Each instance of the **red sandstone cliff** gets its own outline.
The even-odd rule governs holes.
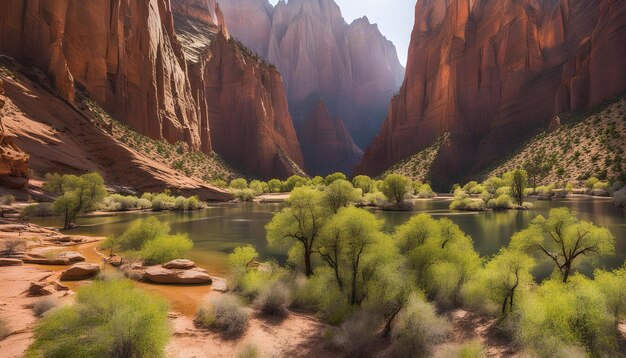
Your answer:
[[[371,146],[367,149],[362,163],[357,171],[375,175],[399,161],[427,147],[444,132],[452,132],[450,141],[436,160],[437,179],[447,183],[479,171],[492,164],[539,128],[546,126],[555,114],[583,110],[626,91],[626,2],[617,0],[563,0],[545,1],[531,0],[477,1],[455,0],[447,1],[423,0],[416,4],[416,21],[412,36],[405,80],[400,92],[392,101],[383,127]]]
[[[227,160],[240,166],[250,173],[265,179],[277,177],[285,178],[294,174],[303,174],[299,167],[304,167],[304,161],[288,107],[281,76],[275,68],[257,57],[235,40],[229,38],[227,34],[203,20],[177,13],[175,17],[176,30],[187,54],[191,83],[201,116],[208,118],[208,123],[202,123],[203,133],[210,133],[213,149]]]
[[[171,142],[185,141],[195,150],[210,148],[210,143],[200,143],[199,120],[191,93],[184,56],[174,33],[169,0],[124,1],[120,0],[86,1],[72,0],[55,1],[35,0],[5,0],[0,13],[0,50],[22,61],[31,61],[48,72],[61,96],[70,102],[74,102],[74,83],[79,83],[85,87],[93,99],[112,115],[142,133],[154,138],[164,138]]]
[[[336,172],[350,173],[353,168],[360,162],[363,152],[353,141],[344,125],[343,121],[339,118],[333,119],[332,115],[323,101],[321,101],[306,121],[302,123],[299,131],[300,135],[300,141],[308,170],[317,174],[326,176],[327,175]]]
[[[281,1],[274,7],[266,0],[218,0],[224,12],[227,24],[233,36],[277,66],[284,78],[291,111],[296,122],[303,122],[316,107],[321,98],[334,116],[343,118],[347,128],[357,144],[364,146],[368,144],[378,129],[385,115],[390,98],[396,92],[402,81],[404,70],[398,60],[394,45],[382,36],[376,25],[370,24],[367,18],[358,19],[349,25],[344,21],[340,9],[333,0],[299,0]]]
[[[13,189],[23,189],[28,185],[29,177],[29,169],[28,165],[30,157],[17,147],[15,143],[16,136],[8,131],[3,122],[3,109],[6,103],[3,97],[4,93],[4,81],[0,78],[0,186]]]

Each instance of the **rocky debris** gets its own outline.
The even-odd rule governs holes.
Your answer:
[[[143,275],[144,280],[155,283],[166,284],[211,284],[213,279],[205,272],[196,269],[182,270],[175,270],[163,268],[164,267],[154,266],[146,269]]]
[[[83,257],[80,253],[71,251],[67,252],[64,252],[58,255],[58,258],[63,259],[68,259],[70,263],[84,262],[85,261],[85,257]]]
[[[546,1],[524,0],[512,2],[494,1],[424,0],[418,2],[415,11],[415,25],[412,35],[405,80],[399,94],[392,101],[385,121],[378,135],[367,150],[357,172],[376,176],[394,164],[428,147],[445,133],[452,133],[450,141],[441,150],[431,170],[431,181],[445,186],[477,173],[501,159],[502,153],[510,152],[523,143],[539,129],[546,127],[556,115],[583,111],[626,91],[626,2],[617,0],[562,0]]]
[[[75,264],[60,274],[60,281],[75,281],[88,279],[93,277],[97,275],[100,271],[100,266],[96,264],[84,263]]]
[[[53,292],[50,288],[50,284],[46,282],[31,282],[29,287],[27,291],[28,296],[34,297],[51,295]]]
[[[58,281],[54,281],[53,284],[56,291],[69,291],[69,287],[66,286],[62,284]]]
[[[196,267],[196,265],[193,261],[185,259],[177,259],[162,265],[163,268],[170,269],[175,269],[186,270],[191,269]]]
[[[0,267],[11,266],[22,266],[24,262],[20,259],[14,258],[0,258]]]
[[[217,292],[221,292],[223,293],[228,292],[228,287],[227,282],[224,278],[213,277],[212,280],[212,290]]]

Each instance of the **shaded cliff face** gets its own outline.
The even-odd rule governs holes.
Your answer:
[[[74,101],[74,81],[83,85],[94,99],[110,113],[136,130],[153,138],[163,138],[171,142],[184,141],[194,150],[210,149],[210,143],[200,141],[199,122],[187,76],[186,65],[181,47],[174,33],[169,0],[124,1],[119,0],[85,1],[76,0],[56,1],[32,0],[8,0],[3,2],[3,10],[0,14],[0,50],[22,61],[32,61],[50,74],[60,95],[70,102]]]
[[[182,42],[189,61],[189,70],[193,91],[201,116],[209,119],[206,123],[202,123],[203,133],[210,133],[211,141],[215,151],[230,162],[237,164],[251,174],[266,179],[277,177],[285,178],[294,174],[303,174],[300,168],[305,166],[300,147],[289,111],[281,77],[277,70],[252,54],[243,46],[209,23],[201,20],[177,13],[175,17],[176,30]]]
[[[324,101],[333,115],[343,118],[347,128],[357,144],[365,147],[377,131],[385,115],[389,100],[399,87],[405,72],[398,60],[394,45],[383,37],[376,25],[370,24],[367,18],[359,19],[349,25],[344,21],[340,9],[333,0],[292,0],[288,2],[281,1],[274,7],[266,0],[218,0],[225,14],[225,18],[232,35],[266,59],[277,66],[284,78],[291,112],[296,122],[301,122],[307,119],[320,100]]]
[[[0,186],[13,189],[23,189],[27,187],[29,180],[29,156],[17,147],[15,143],[16,136],[8,131],[3,122],[3,109],[6,102],[4,98],[4,81],[0,77]]]
[[[335,172],[340,172],[349,173],[361,160],[363,152],[353,141],[344,125],[342,119],[334,119],[324,102],[321,101],[306,121],[300,124],[299,133],[303,152],[308,170],[319,175],[325,176]]]
[[[412,35],[405,81],[398,96],[394,97],[381,132],[366,151],[363,161],[357,171],[375,175],[397,162],[427,147],[443,133],[450,132],[452,136],[435,161],[436,179],[448,183],[480,171],[520,144],[540,127],[546,127],[555,114],[583,110],[626,90],[626,2],[615,0],[567,0],[539,1],[535,0],[475,1],[454,0],[448,1],[425,0],[417,2],[415,26]]]

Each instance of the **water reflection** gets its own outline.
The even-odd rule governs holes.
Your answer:
[[[232,204],[214,205],[202,211],[186,213],[123,213],[102,217],[82,218],[77,222],[82,227],[71,232],[77,234],[103,236],[123,233],[133,222],[152,215],[170,224],[174,233],[188,233],[195,244],[194,250],[189,254],[189,258],[216,274],[226,274],[226,257],[235,247],[250,244],[255,245],[262,259],[274,258],[281,262],[285,259],[284,254],[267,246],[264,227],[274,213],[282,208],[284,204],[249,204]],[[512,211],[475,213],[455,212],[448,210],[450,199],[438,199],[430,201],[421,200],[415,202],[413,213],[376,211],[376,215],[384,219],[385,223],[384,229],[388,232],[392,232],[396,226],[403,224],[415,213],[427,213],[436,217],[447,217],[460,226],[462,230],[472,237],[476,249],[482,256],[496,253],[502,246],[507,245],[514,233],[527,227],[531,220],[538,215],[546,215],[551,208],[566,206],[576,211],[581,218],[609,228],[616,238],[616,256],[602,258],[599,263],[603,267],[611,269],[622,265],[626,256],[626,219],[624,213],[614,208],[609,199],[575,197],[556,201],[534,201],[535,209],[531,211]],[[55,218],[35,219],[36,223],[48,226],[57,226],[61,223]],[[545,277],[549,272],[549,266],[538,268],[537,274]],[[580,268],[587,273],[591,273],[588,265]]]

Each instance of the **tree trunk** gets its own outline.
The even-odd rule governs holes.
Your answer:
[[[563,283],[567,284],[570,275],[571,273],[571,264],[566,264],[563,269]]]
[[[313,273],[312,271],[311,262],[311,253],[309,248],[307,247],[305,247],[304,257],[305,265],[305,273],[307,277],[311,277]]]

